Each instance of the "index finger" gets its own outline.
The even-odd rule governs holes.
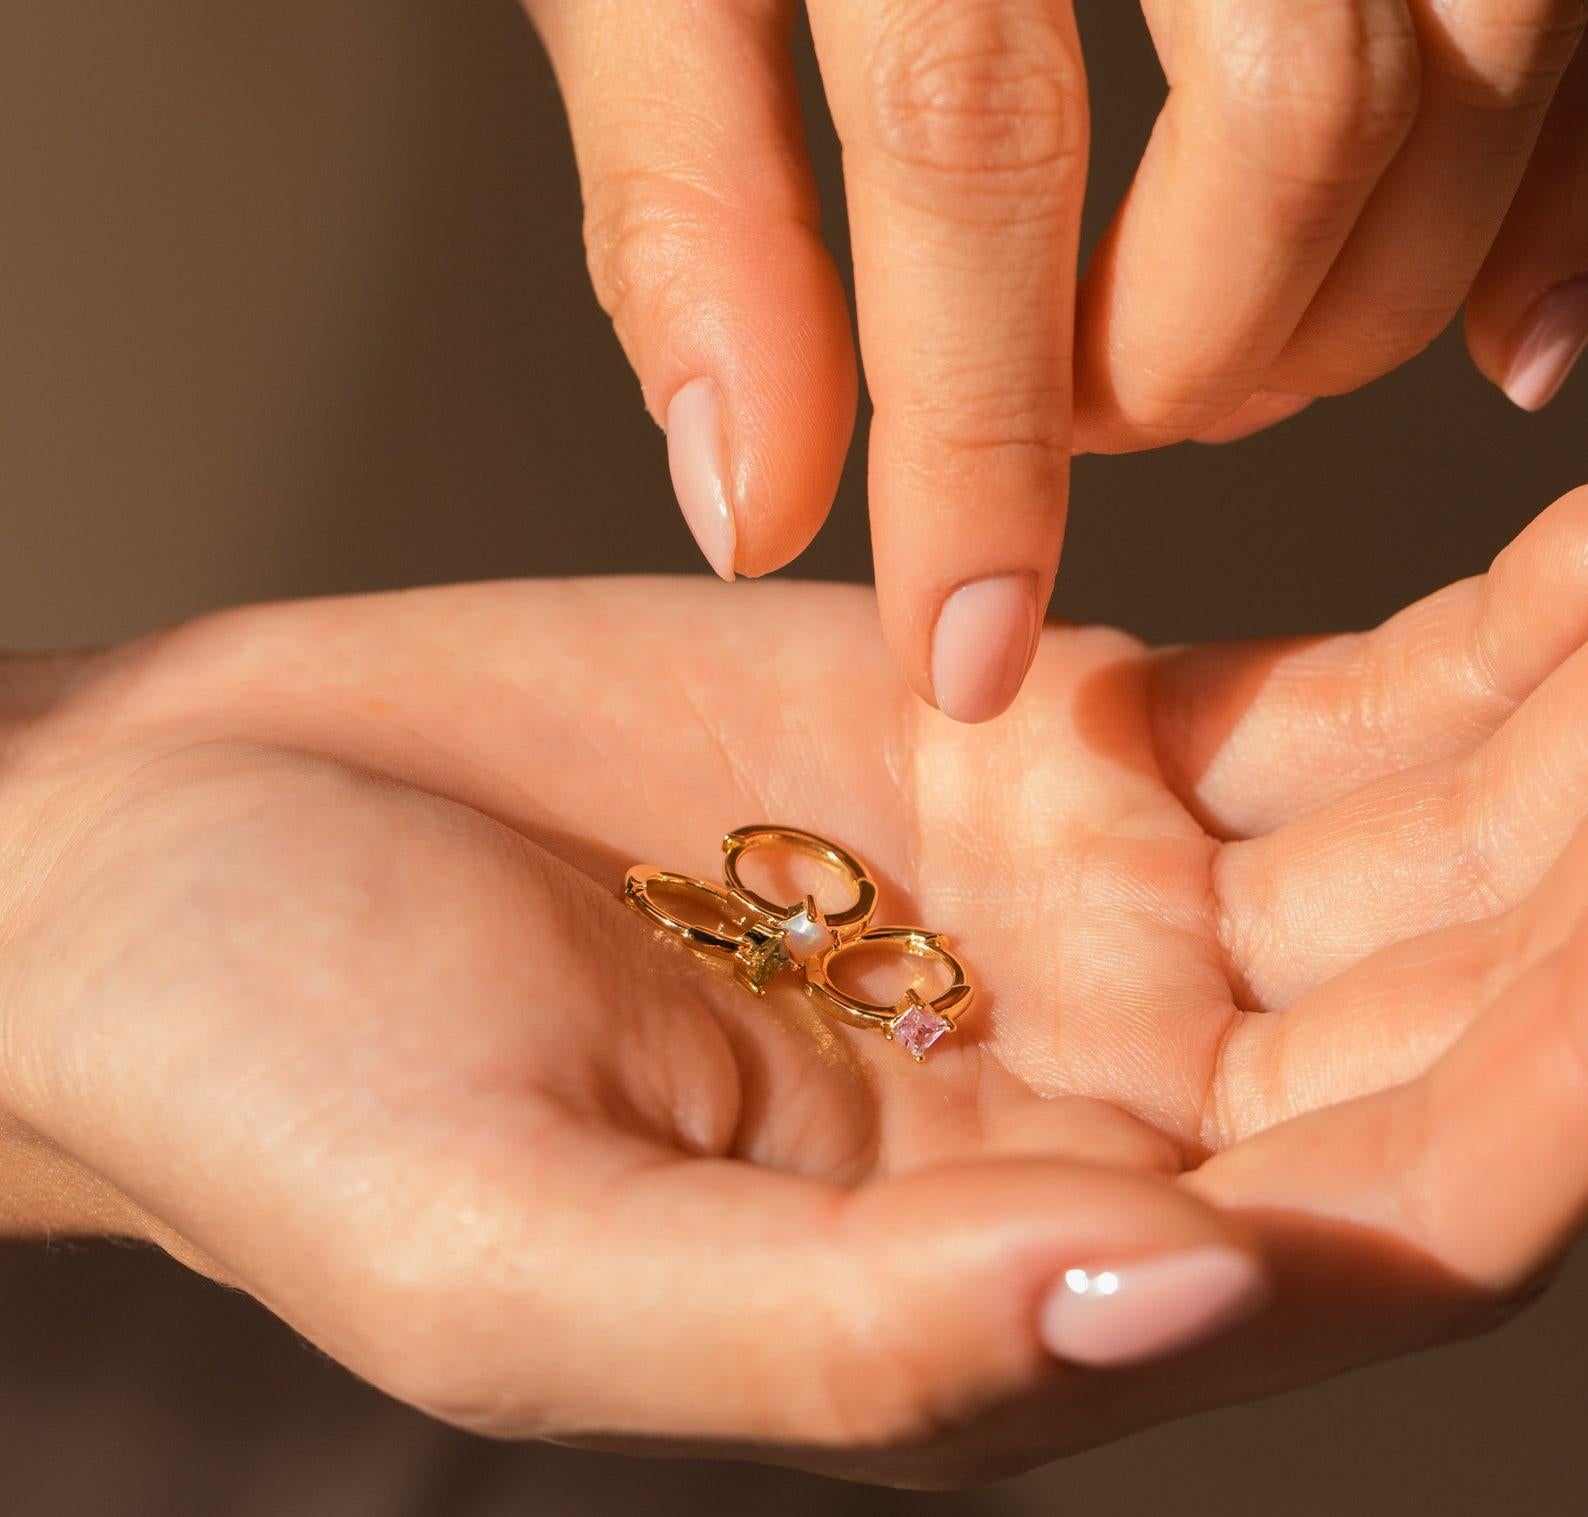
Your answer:
[[[897,0],[866,6],[811,0],[811,22],[833,116],[843,146],[862,347],[873,403],[870,492],[877,585],[885,633],[912,687],[951,717],[976,722],[997,715],[1015,697],[1028,666],[1061,551],[1069,473],[1071,349],[1078,231],[1089,138],[1084,69],[1069,0]]]

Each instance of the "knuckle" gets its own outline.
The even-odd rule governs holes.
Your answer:
[[[772,1419],[761,1419],[781,1440],[847,1451],[882,1451],[919,1444],[945,1420],[934,1413],[929,1347],[909,1331],[888,1289],[868,1289],[829,1298],[805,1345],[797,1394],[780,1396]],[[862,1214],[876,1203],[863,1191],[846,1196],[834,1211],[828,1252],[816,1262],[822,1271],[852,1267],[855,1258],[873,1254],[866,1245],[871,1235]]]
[[[600,308],[621,328],[638,314],[660,315],[681,299],[681,280],[698,255],[703,233],[704,211],[689,204],[689,194],[676,182],[651,172],[639,171],[604,177],[587,192],[584,219],[585,260]]]
[[[1256,386],[1242,375],[1224,374],[1172,374],[1143,369],[1122,378],[1114,408],[1135,435],[1156,445],[1165,445],[1199,435],[1229,415],[1232,408],[1228,396],[1238,392],[1244,381],[1247,394]]]
[[[438,1420],[481,1435],[503,1437],[550,1437],[563,1431],[551,1405],[538,1402],[533,1387],[500,1371],[501,1358],[481,1326],[497,1316],[486,1308],[478,1290],[445,1262],[446,1249],[426,1242],[396,1242],[365,1263],[359,1285],[365,1320],[373,1325],[367,1344],[368,1360],[352,1365],[392,1396]]]
[[[1399,5],[1389,8],[1313,0],[1292,6],[1244,8],[1242,20],[1218,40],[1224,96],[1238,139],[1258,156],[1265,173],[1309,187],[1355,183],[1378,170],[1409,132],[1420,104],[1420,54],[1414,29]]]
[[[1582,605],[1588,588],[1588,487],[1578,487],[1555,501],[1524,533],[1496,555],[1490,572],[1498,594],[1516,599],[1545,591],[1549,603],[1567,606]]]
[[[1425,268],[1426,286],[1412,289],[1403,285],[1352,292],[1337,305],[1313,314],[1293,338],[1277,378],[1285,384],[1321,396],[1348,394],[1390,373],[1428,348],[1445,331],[1461,308],[1462,291],[1454,287],[1439,288],[1446,276]]]
[[[1499,916],[1508,907],[1504,862],[1512,851],[1491,799],[1503,781],[1488,750],[1479,748],[1456,770],[1453,783],[1436,794],[1436,801],[1447,817],[1443,831],[1455,841],[1448,860],[1450,896],[1464,906],[1467,921]]]
[[[1434,50],[1442,78],[1441,87],[1457,101],[1487,115],[1520,110],[1516,144],[1501,144],[1523,150],[1530,144],[1534,125],[1527,112],[1546,105],[1581,43],[1588,20],[1588,0],[1485,0],[1459,7],[1441,3],[1442,32]]]
[[[1360,308],[1341,315],[1310,337],[1305,349],[1305,366],[1308,382],[1321,394],[1339,394],[1351,392],[1389,373],[1422,353],[1447,327],[1460,306],[1460,291],[1423,290],[1375,300],[1370,308]]]
[[[462,1363],[459,1355],[427,1348],[423,1351],[409,1353],[383,1376],[372,1377],[393,1397],[436,1420],[483,1437],[554,1437],[559,1430],[535,1409],[489,1385],[474,1367]]]
[[[1010,371],[1007,365],[991,365],[971,371],[962,367],[944,375],[936,394],[899,406],[895,419],[935,466],[945,459],[973,462],[979,469],[1000,463],[1038,477],[1038,482],[1061,486],[1068,473],[1069,447],[1066,387],[1051,378]]]
[[[1041,179],[1062,186],[1068,176],[1084,174],[1088,129],[1084,72],[1076,46],[1047,8],[1026,3],[994,4],[987,0],[927,0],[898,7],[875,47],[866,88],[873,145],[883,158],[905,169],[947,175],[959,180]]]
[[[922,1443],[946,1429],[946,1420],[939,1415],[923,1385],[923,1378],[908,1349],[884,1323],[869,1319],[844,1323],[822,1357],[813,1384],[814,1395],[807,1404],[795,1435],[823,1446],[860,1450],[888,1450]]]

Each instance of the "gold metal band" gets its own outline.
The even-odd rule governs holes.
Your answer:
[[[650,866],[635,866],[625,874],[624,899],[655,925],[671,933],[699,953],[732,961],[735,977],[744,988],[760,996],[784,969],[800,966],[811,954],[837,945],[837,935],[826,928],[810,897],[786,919],[767,921],[722,888],[683,873]],[[656,898],[657,888],[700,902],[721,919],[724,930],[715,930],[688,921],[667,910]],[[799,949],[794,940],[796,936],[807,942],[814,937],[816,946]]]
[[[954,1029],[958,1018],[968,1010],[975,995],[962,962],[949,950],[946,939],[940,934],[916,927],[882,927],[870,929],[845,941],[806,967],[806,990],[829,1014],[852,1025],[879,1031],[902,1042],[918,1061],[937,1038]],[[833,985],[831,976],[835,963],[846,954],[861,948],[891,947],[903,954],[936,959],[946,965],[951,975],[950,985],[927,1002],[912,988],[891,1006],[863,1000]]]
[[[636,866],[627,870],[623,894],[627,902],[655,924],[678,936],[696,950],[732,959],[738,952],[743,933],[745,912],[743,907],[721,888],[685,874],[653,866]],[[691,923],[670,913],[658,903],[652,894],[653,887],[661,887],[667,891],[701,902],[720,915],[724,924],[739,927],[740,931],[732,936]]]
[[[773,846],[785,847],[833,867],[849,877],[856,891],[856,902],[840,912],[823,914],[823,922],[843,939],[864,930],[876,909],[878,888],[864,864],[847,850],[813,833],[794,828],[770,824],[757,824],[732,831],[723,839],[724,878],[730,892],[752,912],[777,921],[797,909],[798,903],[782,904],[772,901],[744,883],[738,865],[744,854],[755,848]]]

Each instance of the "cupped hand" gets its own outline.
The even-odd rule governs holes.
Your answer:
[[[883,631],[913,689],[951,716],[976,722],[1002,711],[1024,678],[1060,554],[1072,451],[1119,452],[1195,437],[1229,440],[1385,373],[1422,350],[1467,299],[1469,344],[1482,371],[1528,409],[1546,403],[1588,337],[1588,65],[1582,0],[1147,0],[1143,8],[1170,88],[1132,183],[1077,290],[1077,242],[1088,154],[1086,78],[1070,0],[807,0],[810,24],[843,154],[862,350],[873,403],[869,496]],[[790,55],[790,0],[527,0],[564,89],[584,191],[589,265],[656,419],[666,426],[676,494],[717,572],[762,574],[797,555],[827,515],[851,434],[857,382],[839,274],[823,242]],[[1089,56],[1095,89],[1114,88],[1112,59]]]
[[[922,707],[894,679],[864,591],[769,584],[729,605],[694,582],[504,584],[233,611],[107,654],[5,666],[0,761],[0,1138],[11,1227],[140,1235],[258,1298],[359,1374],[441,1417],[499,1434],[748,1454],[883,1480],[929,1484],[999,1475],[1176,1414],[1271,1390],[1489,1323],[1534,1290],[1583,1217],[1588,1131],[1588,853],[1588,491],[1553,506],[1484,576],[1440,592],[1365,637],[1158,652],[1102,628],[1049,627],[1027,692],[1006,722],[968,729]],[[789,977],[758,1001],[619,903],[624,866],[649,860],[712,877],[726,828],[762,818],[816,828],[861,852],[882,882],[881,918],[946,931],[983,989],[977,1010],[919,1066],[886,1040],[828,1022]]]

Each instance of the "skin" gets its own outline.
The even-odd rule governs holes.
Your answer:
[[[494,1434],[758,1457],[880,1481],[933,1486],[996,1477],[1172,1416],[1259,1394],[1490,1325],[1534,1293],[1584,1218],[1588,1137],[1588,490],[1556,503],[1481,577],[1438,593],[1367,636],[1157,652],[1106,628],[1048,627],[1025,696],[1002,723],[967,729],[926,710],[897,682],[864,591],[789,583],[727,594],[702,582],[639,580],[501,584],[231,611],[110,652],[13,661],[0,672],[0,1213],[11,1231],[141,1237],[252,1294],[353,1370],[435,1415]],[[884,916],[946,929],[985,991],[979,1010],[919,1068],[883,1040],[823,1020],[788,978],[763,1002],[655,933],[617,899],[626,864],[654,860],[711,877],[726,827],[768,817],[817,828],[860,849],[880,877]],[[1169,1361],[1098,1373],[1059,1363],[1040,1345],[1036,1303],[1062,1273],[1213,1244],[1252,1251],[1271,1274],[1272,1304],[1241,1327]],[[724,647],[779,652],[798,678],[756,680]]]
[[[1043,607],[1060,559],[1072,452],[1122,452],[1194,437],[1228,441],[1383,375],[1423,350],[1467,300],[1468,343],[1480,370],[1530,408],[1548,399],[1544,380],[1512,381],[1549,295],[1588,275],[1588,68],[1583,0],[1151,0],[1142,7],[1169,89],[1133,182],[1079,281],[1076,255],[1088,156],[1087,68],[1108,89],[1108,59],[1084,59],[1070,0],[809,0],[805,7],[843,157],[861,345],[872,402],[869,497],[882,628],[902,673],[924,700],[937,702],[932,659],[941,610],[960,585],[1009,574]],[[793,0],[526,0],[563,87],[583,186],[591,276],[660,424],[683,387],[709,377],[720,397],[724,488],[737,528],[732,560],[739,573],[764,574],[802,551],[831,506],[854,419],[857,369],[841,282],[824,242],[790,56]],[[984,720],[1011,698],[1029,653],[1028,619],[1011,615],[975,657],[1014,676],[956,714]]]

